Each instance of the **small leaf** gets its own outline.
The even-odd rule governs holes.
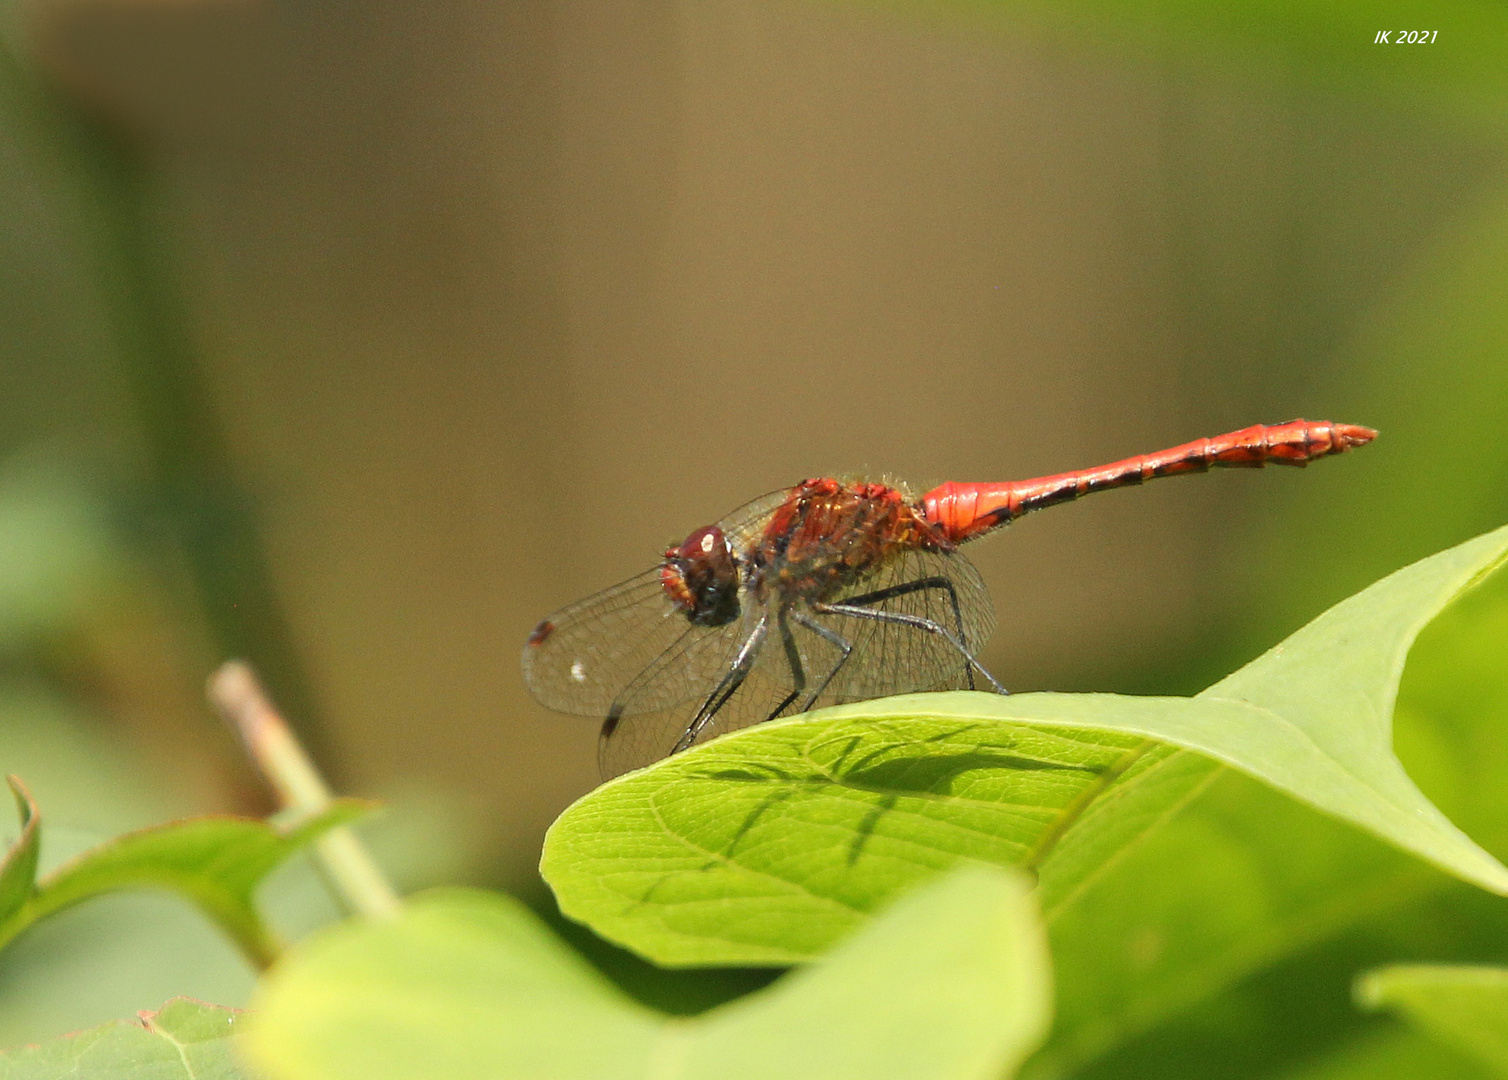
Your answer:
[[[1359,1002],[1367,1007],[1392,1009],[1443,1043],[1463,1051],[1491,1069],[1495,1075],[1508,1077],[1508,968],[1472,966],[1396,965],[1370,972],[1358,981],[1356,995]]]
[[[498,895],[453,890],[418,898],[393,922],[344,924],[291,953],[268,978],[244,1036],[251,1059],[274,1080],[461,1080],[517,1076],[540,1080],[611,1080],[615,1078],[698,1080],[778,1080],[798,1074],[830,1080],[982,1080],[1009,1075],[1046,1033],[1050,982],[1044,938],[1025,881],[987,868],[952,875],[901,901],[822,961],[752,995],[692,1019],[666,1017],[629,1000],[544,929],[520,904]]]
[[[40,819],[34,802],[25,786],[18,777],[11,776],[6,779],[16,800],[21,822],[21,833],[6,853],[0,865],[0,925],[16,912],[32,893],[36,875],[40,848]]]
[[[138,1022],[116,1021],[80,1033],[0,1055],[0,1080],[57,1080],[62,1077],[86,1077],[90,1080],[246,1080],[232,1056],[231,1036],[241,1016],[235,1011],[180,998],[168,1003],[159,1012],[141,1014]]]
[[[105,892],[134,888],[160,888],[180,893],[221,926],[255,962],[267,964],[275,957],[279,948],[256,912],[252,898],[258,884],[288,856],[330,828],[344,824],[366,812],[369,804],[354,800],[339,800],[323,813],[286,829],[255,819],[219,816],[188,819],[129,833],[87,851],[40,880],[33,895],[0,924],[0,946],[42,917]]]
[[[664,964],[783,964],[816,955],[890,897],[959,860],[1030,866],[1040,872],[1046,908],[1055,908],[1209,777],[1209,770],[1172,768],[1179,746],[1221,762],[1492,891],[1508,894],[1508,870],[1452,825],[1408,779],[1391,751],[1391,711],[1402,665],[1414,636],[1450,599],[1501,562],[1508,551],[1508,527],[1406,567],[1327,612],[1261,658],[1196,698],[1135,698],[1098,694],[921,694],[832,708],[736,733],[605,785],[568,808],[548,833],[541,867],[566,914]]]

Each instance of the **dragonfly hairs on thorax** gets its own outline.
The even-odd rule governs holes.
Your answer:
[[[1377,432],[1357,425],[1297,420],[1277,425],[1259,425],[1101,466],[1026,480],[984,483],[944,483],[914,500],[898,485],[820,477],[762,496],[667,549],[656,567],[546,617],[530,634],[523,651],[524,680],[536,698],[554,710],[602,717],[599,758],[604,775],[617,775],[737,728],[825,705],[924,690],[985,688],[1006,692],[977,658],[995,623],[986,586],[959,547],[1032,511],[1099,491],[1217,467],[1299,465],[1370,442]]]

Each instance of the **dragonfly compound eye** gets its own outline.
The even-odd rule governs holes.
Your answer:
[[[737,564],[726,536],[718,526],[710,525],[693,531],[680,546],[667,549],[661,572],[661,580],[666,593],[692,624],[702,626],[721,626],[733,621],[739,614],[739,578]]]

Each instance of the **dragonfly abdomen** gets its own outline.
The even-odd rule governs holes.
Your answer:
[[[1297,420],[1277,425],[1258,425],[1097,467],[1032,479],[999,483],[946,483],[926,494],[918,504],[927,520],[940,527],[949,540],[956,543],[973,538],[1031,511],[1069,501],[1097,491],[1144,483],[1148,480],[1221,467],[1261,467],[1269,463],[1302,466],[1320,457],[1340,453],[1373,440],[1377,432],[1357,425]]]

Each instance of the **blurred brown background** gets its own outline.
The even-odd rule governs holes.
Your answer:
[[[421,785],[465,823],[468,875],[528,883],[545,825],[595,781],[595,723],[547,714],[524,695],[516,653],[542,614],[652,564],[665,545],[755,495],[817,473],[856,472],[933,482],[1017,478],[1078,467],[1246,425],[1303,416],[1379,426],[1378,445],[1307,472],[1228,473],[1109,495],[1029,520],[971,550],[995,596],[1002,624],[983,659],[1010,687],[1191,692],[1375,576],[1508,517],[1501,271],[1503,244],[1503,132],[1416,93],[1285,65],[1281,43],[1226,40],[1200,53],[1142,37],[1128,48],[969,11],[812,2],[355,2],[77,3],[29,10],[24,48],[48,94],[122,140],[144,194],[136,209],[159,290],[151,301],[177,321],[203,430],[214,432],[288,628],[282,685],[344,789],[382,797]],[[43,121],[17,123],[5,143],[3,448],[20,474],[106,476],[108,491],[156,484],[165,434],[115,341],[121,318],[89,191]],[[158,557],[147,574],[111,577],[11,663],[32,685],[69,686],[97,726],[126,732],[185,805],[249,807],[261,798],[199,699],[199,682],[228,648],[213,609],[236,595],[197,588],[190,562]],[[181,474],[194,476],[201,444],[185,438]]]

